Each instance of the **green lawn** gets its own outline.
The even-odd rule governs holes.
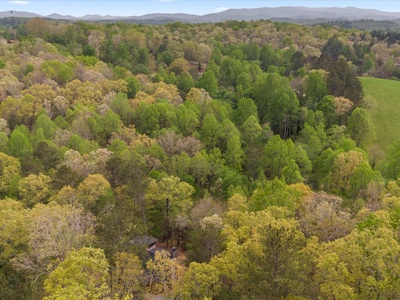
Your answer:
[[[364,97],[370,96],[374,98],[377,104],[376,107],[370,110],[371,117],[374,123],[377,137],[376,144],[378,144],[382,150],[386,150],[389,145],[393,143],[396,139],[400,139],[400,81],[364,77],[359,79],[363,85],[364,93]]]

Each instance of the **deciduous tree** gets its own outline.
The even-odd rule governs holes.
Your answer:
[[[91,248],[82,248],[79,250],[70,252],[64,261],[60,263],[58,267],[52,271],[44,284],[47,296],[43,300],[68,299],[73,299],[82,300],[86,299],[93,300],[100,300],[110,295],[110,289],[108,285],[108,263],[101,249]]]
[[[194,188],[186,182],[182,182],[179,178],[172,176],[162,178],[158,181],[154,179],[150,180],[145,196],[147,200],[151,201],[155,207],[159,209],[162,213],[162,219],[160,220],[162,223],[163,239],[168,240],[171,236],[172,222],[178,214],[185,214],[192,205],[192,201],[191,197],[194,192]],[[156,218],[160,218],[159,214]]]

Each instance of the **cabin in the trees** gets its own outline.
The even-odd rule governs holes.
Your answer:
[[[136,246],[141,246],[145,247],[151,258],[154,259],[155,255],[156,252],[161,251],[166,251],[168,250],[157,246],[158,239],[155,238],[150,236],[137,236],[129,242],[131,245]],[[171,258],[177,258],[178,254],[178,251],[176,247],[174,247],[169,251]]]
[[[135,246],[142,246],[146,247],[146,250],[149,254],[152,259],[154,259],[155,255],[156,252],[164,250],[164,249],[157,246],[158,239],[155,238],[150,236],[138,236],[131,240],[130,243],[131,244]]]

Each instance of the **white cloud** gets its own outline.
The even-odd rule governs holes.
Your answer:
[[[20,5],[26,5],[30,3],[29,1],[8,1],[9,4]]]
[[[218,12],[224,11],[230,9],[226,7],[218,7],[220,8],[215,8],[215,11],[220,11]]]

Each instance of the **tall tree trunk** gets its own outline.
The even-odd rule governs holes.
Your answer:
[[[165,205],[166,211],[166,216],[164,228],[164,236],[163,241],[165,241],[169,239],[170,230],[169,213],[169,208],[170,210],[169,203],[169,199],[166,199],[166,207]]]

